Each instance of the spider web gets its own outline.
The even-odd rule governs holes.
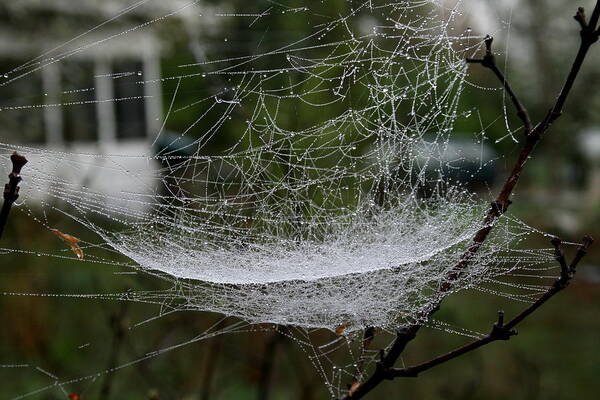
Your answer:
[[[543,287],[501,281],[517,273],[544,274],[551,256],[548,250],[517,250],[519,243],[536,231],[509,216],[501,217],[492,236],[446,294],[438,290],[480,227],[487,206],[448,173],[465,158],[460,152],[448,161],[454,124],[466,114],[459,112],[460,97],[466,82],[465,55],[475,53],[481,41],[461,27],[461,5],[435,0],[347,2],[343,11],[327,3],[295,8],[271,1],[264,10],[246,4],[230,12],[213,12],[212,17],[247,21],[247,28],[223,39],[224,57],[209,59],[196,50],[196,62],[180,64],[176,72],[150,80],[136,71],[94,76],[108,81],[136,75],[136,86],[162,84],[168,87],[166,115],[156,115],[162,124],[150,140],[154,152],[112,154],[0,144],[3,160],[15,149],[29,157],[18,206],[45,228],[51,228],[45,212],[62,213],[93,232],[100,240],[81,242],[86,262],[105,263],[157,277],[173,286],[168,290],[63,296],[103,298],[157,304],[164,313],[186,310],[211,311],[240,319],[217,331],[209,331],[181,345],[223,333],[252,329],[253,323],[295,327],[285,334],[304,347],[334,396],[339,396],[346,381],[356,375],[356,359],[375,360],[376,351],[356,354],[356,340],[367,326],[389,331],[408,323],[426,323],[430,327],[467,336],[480,335],[443,322],[422,320],[422,314],[446,296],[465,289],[475,289],[529,302]],[[200,4],[191,1],[170,9],[152,20],[90,40],[88,36],[103,24],[6,73],[2,87],[30,78],[46,68],[153,26],[163,24]],[[86,87],[70,91],[67,102],[2,106],[2,113],[52,108],[95,107],[100,103],[143,102],[146,95],[88,100]],[[270,40],[268,50],[261,43],[276,15],[282,26],[304,24]],[[325,344],[311,340],[311,331],[323,328],[334,331],[344,332]],[[176,135],[164,127],[181,114],[194,116]],[[354,360],[340,367],[329,354],[346,347]],[[108,188],[86,183],[92,173],[108,176]],[[114,19],[152,3],[143,1],[122,10]],[[72,257],[67,250],[43,253],[52,257]],[[96,379],[92,375],[61,383],[61,387],[81,380]],[[114,261],[110,253],[125,256],[130,262]],[[34,249],[1,249],[7,252],[40,252]],[[192,102],[183,93],[199,93]],[[230,51],[231,44],[238,44],[241,50]]]

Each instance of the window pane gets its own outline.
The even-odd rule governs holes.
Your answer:
[[[139,74],[142,70],[142,66],[141,62],[116,62],[113,69],[114,77],[114,81],[115,97],[122,100],[115,101],[115,105],[117,124],[117,137],[121,139],[132,138],[141,138],[146,137],[146,125],[144,103],[144,88],[143,84],[139,83],[143,78]]]
[[[81,141],[96,141],[98,137],[97,134],[97,126],[96,105],[94,102],[96,99],[93,64],[91,61],[74,61],[63,63],[61,67],[62,85],[62,101],[65,105],[63,107],[63,117],[64,133],[63,137],[66,142]]]

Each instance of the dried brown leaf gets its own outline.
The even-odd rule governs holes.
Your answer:
[[[335,329],[335,333],[338,337],[339,336],[343,335],[344,331],[348,328],[349,325],[346,323],[344,323],[340,325]]]
[[[81,240],[71,235],[64,233],[57,229],[52,228],[50,231],[57,236],[69,246],[71,250],[79,259],[83,259],[84,255],[83,251],[78,244]]]

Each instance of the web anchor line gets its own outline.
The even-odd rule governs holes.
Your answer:
[[[600,0],[597,1],[588,23],[583,7],[579,8],[574,18],[581,26],[581,40],[577,54],[564,84],[557,98],[545,117],[536,125],[532,124],[527,111],[496,64],[492,49],[493,38],[488,35],[485,40],[486,53],[483,59],[466,59],[467,63],[477,63],[491,70],[500,80],[516,108],[518,116],[524,124],[526,138],[518,158],[502,188],[497,198],[492,204],[483,222],[483,226],[475,235],[471,244],[448,275],[438,291],[442,294],[449,291],[461,273],[470,263],[491,232],[496,221],[504,214],[511,203],[510,198],[527,161],[542,137],[562,114],[565,103],[591,46],[598,41],[600,34],[598,23],[600,16]],[[565,288],[574,276],[576,266],[586,253],[593,240],[590,236],[585,236],[571,264],[567,269],[560,245],[560,239],[554,239],[555,255],[561,267],[561,276],[548,291],[529,307],[505,325],[503,313],[499,313],[499,317],[490,334],[481,339],[468,344],[460,348],[421,364],[411,367],[395,369],[394,365],[409,343],[415,338],[423,323],[418,322],[397,330],[396,337],[388,351],[380,350],[380,359],[372,375],[361,384],[352,386],[348,392],[342,399],[346,400],[362,398],[385,380],[401,377],[417,376],[419,373],[497,340],[507,340],[517,332],[512,329],[557,293]],[[440,301],[421,313],[421,320],[425,320],[439,309]]]

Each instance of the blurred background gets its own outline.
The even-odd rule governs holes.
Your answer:
[[[258,42],[263,50],[311,33],[304,18],[265,12],[304,6],[301,2],[198,1],[168,0],[140,2],[121,0],[51,1],[0,2],[0,72],[5,83],[27,70],[33,72],[0,88],[0,142],[89,154],[151,155],[164,149],[196,120],[199,109],[173,113],[166,122],[164,141],[153,141],[168,111],[221,92],[227,82],[199,79],[179,92],[174,105],[170,103],[179,81],[159,78],[181,75],[180,65],[247,54]],[[81,381],[76,378],[118,367],[153,350],[185,342],[221,319],[217,315],[194,312],[173,313],[131,331],[131,325],[157,314],[157,309],[143,304],[46,296],[17,296],[13,293],[103,293],[160,288],[163,283],[146,276],[115,274],[102,265],[74,263],[63,259],[2,251],[0,255],[0,352],[0,398],[16,398],[42,387],[73,378],[72,384],[31,395],[41,399],[63,399],[75,392],[85,399],[313,399],[329,397],[320,376],[295,341],[285,339],[286,328],[220,336],[196,343],[109,374]],[[511,343],[496,343],[415,378],[383,384],[368,398],[473,399],[588,399],[600,392],[600,252],[594,249],[581,265],[573,285],[525,322]],[[600,238],[600,69],[600,48],[594,48],[567,104],[565,113],[538,148],[516,191],[511,213],[537,229],[576,242],[586,233]],[[557,94],[576,51],[579,39],[578,26],[571,18],[578,4],[592,8],[593,0],[570,4],[557,0],[469,1],[458,21],[459,30],[477,35],[493,34],[500,64],[535,121],[542,119]],[[494,77],[482,67],[470,66],[460,112],[466,117],[458,120],[449,151],[461,153],[460,171],[478,174],[473,188],[483,199],[491,199],[512,165],[520,146],[506,133],[520,126]],[[500,298],[465,291],[445,302],[438,316],[459,326],[486,332],[501,307],[511,316],[523,306]],[[32,217],[15,206],[0,247],[35,251],[57,247],[56,237],[40,229]],[[466,342],[464,338],[428,329],[423,332],[405,354],[405,364],[421,361]],[[119,191],[120,183],[90,167],[82,184],[100,191]],[[217,151],[236,141],[240,127],[230,123],[204,151]],[[83,239],[88,233],[62,214],[44,216],[65,231]],[[354,2],[334,0],[319,3],[331,14],[347,14]],[[289,109],[281,116],[295,122],[314,118],[306,111]],[[69,54],[63,60],[35,69],[46,54]],[[79,34],[92,44],[131,29],[126,35],[82,50]],[[364,20],[364,26],[377,26],[377,21]],[[142,30],[135,27],[156,20]],[[117,98],[136,101],[100,101]],[[188,132],[193,139],[201,130]]]

